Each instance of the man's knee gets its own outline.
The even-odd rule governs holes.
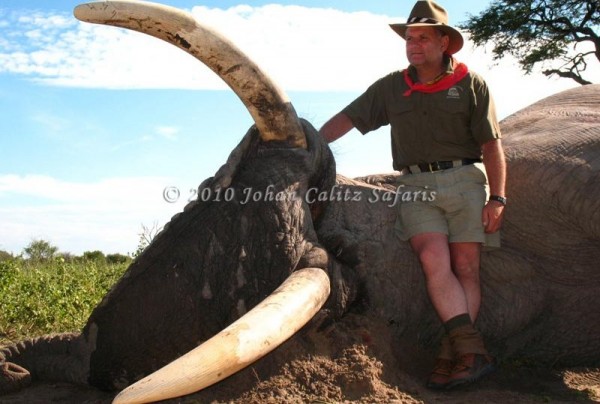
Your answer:
[[[439,254],[436,254],[435,249],[429,248],[424,248],[419,250],[417,254],[420,262],[424,268],[428,268],[435,267],[439,266],[439,265],[442,260]]]
[[[463,278],[479,279],[480,255],[480,249],[476,246],[454,246],[451,249],[451,254],[452,268],[458,277]]]
[[[421,264],[422,269],[426,278],[430,280],[436,277],[442,277],[452,273],[449,256],[445,255],[436,249],[434,248],[424,248],[416,252],[418,258]]]
[[[422,269],[427,279],[441,275],[445,275],[445,272],[451,272],[450,253],[446,234],[437,233],[424,233],[411,237],[410,242],[413,250],[421,263]]]
[[[480,259],[466,256],[464,256],[454,258],[453,261],[452,268],[458,278],[465,278],[477,280],[479,279],[479,260]]]

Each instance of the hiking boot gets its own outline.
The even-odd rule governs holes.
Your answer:
[[[457,362],[452,370],[445,388],[449,389],[461,385],[471,383],[476,381],[495,370],[495,363],[494,358],[488,355],[478,354],[464,354],[458,357]]]
[[[449,378],[454,367],[454,362],[449,359],[444,359],[438,358],[432,371],[427,382],[427,387],[431,389],[444,389],[447,385],[449,381]]]

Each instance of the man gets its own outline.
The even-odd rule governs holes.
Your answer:
[[[410,64],[407,69],[387,75],[370,86],[365,92],[322,127],[320,133],[330,143],[355,128],[364,134],[387,124],[391,125],[392,147],[394,169],[402,172],[400,183],[413,190],[435,191],[435,201],[417,200],[400,204],[397,226],[399,236],[409,242],[420,261],[425,278],[428,295],[446,331],[436,363],[428,381],[430,388],[450,388],[475,381],[494,370],[494,360],[485,349],[481,336],[473,324],[477,318],[481,299],[479,274],[480,252],[483,244],[498,246],[498,234],[505,204],[505,160],[493,101],[484,80],[451,57],[463,47],[462,34],[449,25],[446,10],[432,1],[417,1],[406,24],[392,24],[391,28],[406,40],[406,54]],[[494,235],[497,243],[490,243]]]

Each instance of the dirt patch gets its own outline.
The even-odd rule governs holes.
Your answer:
[[[243,403],[439,403],[541,403],[600,402],[600,368],[584,368],[560,370],[526,366],[513,361],[500,364],[498,371],[476,385],[448,392],[437,392],[426,389],[424,383],[433,360],[432,352],[409,341],[400,341],[391,335],[386,325],[365,315],[349,314],[342,321],[308,327],[269,356],[230,378],[202,392],[183,398],[165,401],[169,403],[208,403],[212,402]],[[38,383],[19,393],[0,397],[0,403],[18,404],[57,403],[109,403],[114,395],[84,386],[75,386],[62,383]]]

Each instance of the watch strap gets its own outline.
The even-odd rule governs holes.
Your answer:
[[[500,196],[496,195],[490,195],[489,200],[491,201],[495,201],[499,202],[503,205],[506,205],[507,203],[507,198],[505,197]]]

